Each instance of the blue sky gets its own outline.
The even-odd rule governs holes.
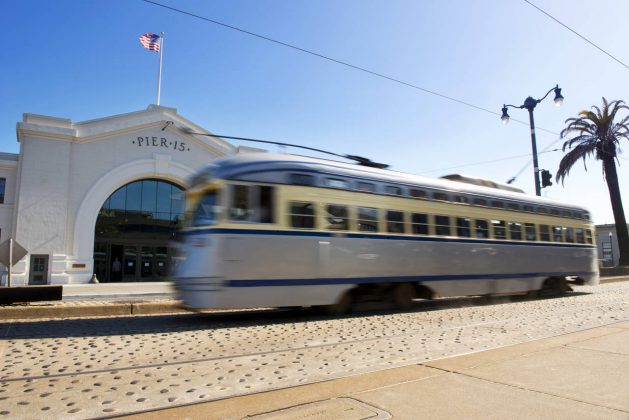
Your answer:
[[[460,173],[506,182],[532,160],[528,123],[501,125],[498,116],[231,30],[167,10],[139,0],[34,1],[4,2],[3,47],[0,53],[0,151],[18,153],[15,126],[25,112],[64,117],[80,121],[140,110],[155,102],[158,54],[141,48],[137,37],[145,32],[166,33],[161,103],[214,133],[289,142],[346,154],[357,154],[390,164],[394,170],[431,176]],[[558,83],[566,99],[563,107],[555,108],[551,95],[535,109],[536,126],[559,134],[567,118],[576,116],[579,111],[601,103],[601,97],[628,100],[628,70],[521,0],[382,1],[366,0],[275,0],[183,1],[159,0],[159,2],[348,62],[499,113],[503,103],[521,105],[528,95],[539,98]],[[586,1],[582,0],[531,1],[620,59],[629,64],[627,49],[629,2],[617,0]],[[544,196],[590,207],[596,223],[614,223],[600,164],[589,160],[587,173],[579,163],[564,184],[543,189]],[[629,209],[629,153],[621,155],[619,173],[625,207]],[[537,129],[539,151],[561,147],[558,135]],[[556,172],[562,152],[540,153],[540,167]],[[520,174],[514,184],[534,195],[532,164]],[[528,122],[526,110],[509,110],[512,118]]]

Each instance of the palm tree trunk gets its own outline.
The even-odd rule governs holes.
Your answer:
[[[615,162],[614,157],[603,159],[604,170],[614,217],[618,243],[619,245],[619,266],[629,266],[629,235],[621,197]]]

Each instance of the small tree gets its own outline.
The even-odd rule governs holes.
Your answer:
[[[603,175],[608,187],[615,223],[619,248],[619,265],[624,266],[629,265],[629,235],[621,197],[616,167],[617,156],[620,140],[629,140],[629,115],[616,122],[617,114],[621,111],[629,110],[623,101],[618,100],[610,102],[603,98],[603,107],[592,106],[590,111],[584,110],[579,113],[579,117],[566,119],[567,126],[560,132],[562,138],[574,133],[574,137],[564,141],[563,150],[570,149],[561,160],[556,178],[563,183],[570,170],[579,159],[583,159],[585,169],[587,170],[586,157],[592,156],[602,162]]]

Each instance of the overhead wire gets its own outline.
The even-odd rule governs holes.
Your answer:
[[[528,169],[533,162],[532,158],[512,177],[511,177],[508,183],[512,183],[513,182],[527,169]],[[538,155],[543,154],[548,152],[559,151],[564,150],[562,149],[558,149],[548,150],[549,148],[553,146],[562,139],[561,137],[549,144],[544,148],[543,148],[541,152],[538,152]]]
[[[453,102],[498,116],[502,114],[471,103],[407,82],[397,78],[337,59],[282,41],[213,19],[167,5],[151,0],[143,0],[144,2],[178,13],[245,34],[254,37],[322,59],[359,71],[403,85]],[[443,169],[442,170],[452,169],[486,163],[491,163],[515,158],[523,156],[517,156],[487,161]],[[531,165],[532,159],[511,179],[514,180],[525,170]],[[555,135],[560,135],[557,132],[538,126],[537,130],[543,131]],[[528,122],[511,117],[511,120],[524,125],[528,125]],[[543,150],[539,154],[545,153],[545,150],[557,143],[558,139],[550,144]],[[437,169],[422,173],[434,172],[438,171]],[[526,0],[524,0],[532,6],[537,7]],[[547,13],[542,10],[538,8],[542,12]]]
[[[337,59],[282,41],[228,24],[174,7],[170,6],[151,0],[143,0],[144,2],[178,13],[201,20],[254,37],[322,59],[356,70],[406,86],[468,107],[501,117],[501,113],[493,111],[483,107],[428,89],[400,79],[353,64],[343,60]],[[553,134],[558,134],[542,127],[536,127],[540,130]],[[512,120],[528,126],[528,122],[512,118]]]
[[[524,157],[530,156],[530,154],[526,154],[516,155],[507,157],[499,158],[491,160],[482,161],[449,167],[429,170],[420,172],[419,174],[426,174],[435,172],[439,172],[453,169],[457,169],[471,166],[475,166],[484,164],[500,162],[508,160],[518,159]],[[557,149],[547,150],[542,151],[538,153],[538,155],[563,150],[557,147]],[[529,163],[513,178],[517,178],[521,172],[529,166],[530,162]]]
[[[567,25],[560,21],[556,18],[530,1],[528,0],[522,0],[539,11],[565,28],[579,37],[583,40],[611,58],[629,70],[629,66],[620,60],[610,53],[606,51],[590,40],[584,36],[574,30]]]

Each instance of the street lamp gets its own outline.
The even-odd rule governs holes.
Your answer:
[[[555,87],[550,89],[541,99],[534,99],[530,96],[525,99],[524,104],[520,106],[508,105],[507,104],[503,105],[501,120],[503,124],[508,124],[510,117],[507,112],[508,107],[523,109],[527,109],[529,113],[530,126],[532,149],[534,168],[534,174],[536,195],[541,196],[541,187],[540,183],[538,162],[533,111],[538,103],[544,100],[550,93],[554,91],[555,95],[554,101],[557,106],[561,106],[564,98],[561,94],[561,89],[556,85]]]
[[[615,266],[614,262],[613,251],[613,235],[611,231],[608,233],[609,237],[610,250],[611,266],[613,267]]]

